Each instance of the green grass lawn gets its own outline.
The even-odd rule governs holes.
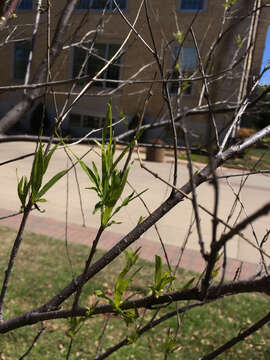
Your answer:
[[[7,305],[5,309],[5,318],[10,317],[42,304],[72,279],[73,273],[77,274],[82,270],[88,250],[87,246],[79,245],[69,245],[69,252],[72,259],[72,271],[67,259],[65,245],[62,241],[26,232],[21,250],[17,259],[7,294]],[[184,316],[180,333],[177,341],[178,349],[170,358],[185,360],[199,359],[202,355],[211,351],[269,312],[269,297],[258,294],[251,294],[225,298],[218,302],[214,302],[202,308],[193,309]],[[134,359],[138,360],[159,359],[164,359],[163,349],[164,341],[168,328],[175,328],[177,323],[174,317],[137,340],[134,344],[124,347],[110,358],[113,359]],[[65,359],[70,337],[66,335],[68,328],[68,320],[44,321],[45,330],[28,358],[33,359]],[[268,325],[242,343],[238,345],[219,358],[224,359],[270,359],[270,326]],[[71,359],[94,359],[97,343],[107,316],[98,316],[86,321],[81,330],[75,338]],[[38,331],[41,325],[34,325],[0,336],[0,360],[6,360],[18,359],[26,350]],[[82,294],[81,305],[90,306],[93,300],[93,291],[100,289],[111,295],[116,277],[124,265],[124,258],[117,260],[104,271],[96,276],[87,286]],[[111,316],[104,338],[104,349],[108,348],[129,335],[133,334],[133,326],[126,327],[125,323],[119,318]],[[134,280],[130,290],[145,295],[153,281],[154,266],[151,262],[139,261],[143,268]],[[3,273],[6,268],[8,255],[15,235],[15,231],[5,228],[0,228],[0,279],[2,283]],[[187,282],[194,274],[180,269],[177,275],[176,287],[179,287]],[[151,318],[152,313],[149,309],[145,316],[144,323]],[[170,310],[175,309],[175,305],[170,305]],[[178,303],[179,308],[185,303]],[[165,313],[164,309],[159,313]],[[62,306],[67,307],[68,303]]]
[[[246,152],[243,153],[243,156],[239,156],[234,158],[227,161],[223,166],[242,169],[253,169],[254,167],[258,170],[270,170],[270,149],[253,148],[249,148]],[[192,161],[200,163],[208,163],[208,156],[200,154],[196,154],[192,153],[191,156]],[[179,156],[180,159],[188,160],[184,152],[181,152]]]

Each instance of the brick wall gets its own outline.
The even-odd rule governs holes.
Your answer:
[[[207,0],[204,10],[198,13],[180,11],[180,0],[150,0],[149,5],[149,19],[157,50],[160,57],[164,76],[172,70],[173,56],[177,43],[174,39],[174,34],[180,29],[184,34],[189,30],[191,22],[204,66],[211,45],[222,29],[222,21],[224,14],[223,0]],[[217,48],[210,68],[216,74],[231,66],[236,53],[240,56],[244,54],[245,44],[250,22],[250,17],[238,23],[240,19],[252,9],[253,0],[238,0],[236,8],[231,18],[225,26],[232,26],[233,31],[228,33]],[[124,49],[128,49],[121,58],[120,79],[131,79],[142,67],[146,68],[136,76],[138,80],[152,80],[156,73],[156,79],[160,79],[159,69],[151,53],[137,36],[133,34]],[[141,83],[126,86],[114,93],[113,100],[113,107],[116,117],[121,110],[130,117],[142,111],[151,83]],[[232,103],[237,100],[242,67],[241,63],[230,71],[226,76],[215,82],[209,89],[212,101],[220,101],[225,99]],[[103,19],[104,30],[97,35],[97,42],[121,44],[129,32],[130,28],[118,13],[106,13]],[[73,41],[79,40],[86,31],[94,31],[100,20],[101,13],[97,11],[76,11],[72,21],[67,39],[73,37]],[[93,87],[88,92],[88,96],[84,97],[75,107],[76,112],[86,112],[102,116],[110,95],[99,97],[95,96],[101,89]],[[146,116],[152,119],[167,116],[167,109],[164,103],[162,89],[159,82],[152,87],[152,93],[146,111]],[[257,36],[252,68],[252,75],[257,75],[259,70],[264,47],[265,36],[268,24],[267,19],[268,12],[264,11],[261,16]],[[58,80],[72,77],[72,66],[74,51],[73,47],[68,47],[62,54],[56,62],[53,68],[53,77]],[[12,80],[14,57],[14,44],[1,47],[1,66],[7,71],[1,71],[0,78],[1,84],[19,83]],[[195,106],[198,102],[202,81],[193,82],[191,95],[183,96],[180,102],[175,97],[171,98],[175,114],[181,110]],[[20,11],[15,21],[19,26],[15,36],[22,38],[30,37],[33,28],[34,18],[34,12]],[[37,41],[38,51],[35,51],[33,62],[33,73],[46,53],[46,12],[41,17],[41,23]],[[154,48],[149,29],[145,10],[144,7],[135,28],[150,46]],[[190,129],[194,123],[195,132],[207,134],[207,126],[203,123],[209,118],[200,116],[187,119]],[[15,98],[12,93],[5,93],[0,95],[0,113],[13,104]],[[127,9],[124,13],[132,23],[135,18],[140,2],[129,0]],[[57,20],[65,1],[53,2],[52,15],[52,35]],[[64,85],[56,88],[59,109],[64,102],[69,86]],[[194,42],[192,36],[188,33],[183,46],[194,47]],[[229,117],[219,115],[218,120],[221,128],[228,121]],[[243,47],[240,49],[236,39],[240,37],[243,41]],[[50,104],[53,108],[53,99],[49,98]],[[202,76],[198,70],[194,76]],[[1,35],[3,40],[6,34],[3,32]],[[21,95],[17,93],[16,98]]]

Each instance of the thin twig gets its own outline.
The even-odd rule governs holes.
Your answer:
[[[0,324],[3,320],[3,311],[4,301],[10,277],[12,271],[16,256],[20,247],[24,230],[30,211],[32,204],[29,202],[24,211],[22,220],[15,240],[12,249],[9,259],[8,266],[5,272],[5,276],[3,282],[1,290],[0,299]]]
[[[192,201],[193,209],[195,217],[197,231],[199,244],[200,246],[200,251],[203,258],[205,258],[205,250],[203,238],[201,228],[200,219],[199,215],[197,198],[196,189],[194,181],[194,176],[190,150],[189,140],[188,138],[187,131],[184,125],[183,124],[182,129],[184,133],[185,144],[187,149],[186,152],[188,161],[189,179],[191,184],[192,192]]]
[[[154,227],[154,228],[158,237],[164,254],[168,268],[171,273],[172,271],[166,247],[163,240],[157,225],[155,222]],[[141,195],[138,196],[138,197],[140,201],[141,201],[149,216],[151,215],[151,212],[147,204]],[[129,183],[131,182],[126,182],[137,195],[138,193],[134,187]]]
[[[89,313],[89,308],[80,308],[68,310],[54,310],[50,307],[49,311],[42,311],[38,309],[20,315],[0,323],[0,333],[6,333],[12,330],[42,321],[53,319],[69,318],[76,316],[87,316]],[[226,296],[231,296],[243,293],[255,293],[253,292],[264,293],[270,296],[270,276],[266,276],[257,280],[234,281],[220,285],[212,286],[208,289],[207,300],[216,300]],[[201,301],[201,293],[197,286],[186,290],[179,290],[174,292],[170,292],[162,295],[158,298],[154,298],[153,296],[148,296],[137,299],[129,300],[123,303],[121,309],[125,310],[127,309],[152,308],[153,306],[166,304],[178,301],[194,300]],[[104,305],[101,305],[92,310],[91,315],[115,313],[114,307],[108,304]]]
[[[223,353],[241,341],[242,341],[253,333],[257,331],[265,325],[270,321],[270,311],[266,316],[261,319],[246,330],[242,332],[241,332],[235,337],[214,351],[207,355],[202,358],[202,360],[210,360],[214,359],[219,355]]]
[[[143,162],[142,163],[141,161],[140,166],[147,171],[153,176],[157,178],[167,185],[173,188],[178,192],[185,198],[191,201],[192,203],[192,197],[191,197],[186,193],[182,190],[176,187],[169,183],[158,175],[159,174],[155,173],[147,167],[145,166]],[[269,258],[270,258],[270,255],[269,255],[262,250],[261,250],[247,238],[244,234],[238,232],[238,236],[245,240],[246,242],[254,248],[259,251],[262,251],[265,256]],[[216,217],[216,220],[222,224],[227,228],[231,230],[233,230],[233,229],[229,224],[219,217]],[[215,215],[204,206],[198,203],[198,207],[204,211],[206,213],[212,217]],[[200,171],[200,173],[198,175],[202,173]],[[189,186],[190,184],[190,180],[189,182]],[[196,177],[195,175],[194,178]]]
[[[95,357],[95,360],[98,359],[100,351],[101,351],[102,345],[104,338],[105,333],[108,326],[110,320],[110,316],[107,316],[106,320],[103,327],[101,334],[98,340],[98,344]]]
[[[1,217],[0,216],[0,221],[3,220],[7,219],[8,218],[14,217],[22,214],[22,211],[19,211],[19,212],[12,214]]]
[[[73,310],[75,310],[78,306],[79,300],[82,290],[83,286],[85,283],[87,279],[87,273],[94,255],[96,251],[98,243],[101,237],[104,230],[105,230],[103,226],[100,226],[98,230],[97,234],[93,242],[89,255],[85,264],[84,270],[80,279],[80,280],[75,279],[76,285],[76,293],[74,299],[73,306]]]
[[[73,342],[73,337],[72,337],[69,342],[68,350],[66,356],[66,360],[69,360],[71,354]]]
[[[42,323],[40,328],[37,334],[33,340],[32,343],[27,350],[19,359],[20,360],[22,360],[28,356],[34,347],[40,337],[46,328],[45,327]]]
[[[177,314],[184,313],[189,310],[196,307],[202,306],[205,303],[201,302],[197,302],[185,306],[175,311],[173,311],[164,315],[158,319],[149,321],[145,326],[140,329],[137,330],[137,336],[139,337],[143,335],[146,332],[154,328],[165,321],[177,315]],[[122,347],[130,344],[130,342],[127,337],[125,339],[110,348],[100,356],[94,359],[97,360],[102,360],[106,358],[118,350]]]

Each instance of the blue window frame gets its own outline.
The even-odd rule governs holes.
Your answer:
[[[32,10],[33,8],[33,1],[31,0],[21,0],[19,3],[18,7],[17,5],[17,10]]]
[[[31,47],[31,42],[29,41],[21,41],[15,43],[14,48],[13,77],[16,80],[20,80],[18,81],[24,80],[27,67],[29,58],[29,55]]]
[[[77,5],[77,9],[80,10],[92,10],[101,11],[105,9],[109,11],[113,11],[117,8],[116,7],[114,3],[113,0],[80,0],[78,4]],[[121,10],[125,10],[127,5],[127,0],[118,0],[116,1]]]
[[[206,0],[179,0],[181,1],[180,6],[180,10],[183,11],[200,11],[204,10]]]

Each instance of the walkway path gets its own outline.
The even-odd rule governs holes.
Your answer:
[[[66,204],[68,199],[69,240],[81,242],[89,244],[89,238],[93,240],[100,221],[99,214],[91,215],[97,200],[95,193],[85,189],[89,186],[89,179],[79,166],[77,172],[85,217],[86,228],[80,226],[83,222],[74,170],[70,172],[68,176],[61,179],[46,195],[47,203],[40,205],[47,211],[43,213],[33,212],[27,227],[31,231],[59,238],[64,238],[66,210]],[[176,263],[192,217],[192,204],[186,199],[176,206],[157,223],[158,228],[172,262]],[[20,207],[17,191],[17,183],[16,170],[19,176],[25,175],[29,177],[33,157],[26,158],[0,167],[1,190],[0,194],[2,215],[15,213]],[[136,154],[134,154],[129,179],[132,186],[139,192],[149,189],[142,195],[151,212],[166,199],[171,189],[166,185],[140,167]],[[140,216],[148,216],[147,212],[140,200],[136,199],[128,206],[119,212],[116,219],[123,223],[111,227],[100,243],[105,250],[136,226]],[[248,178],[240,195],[241,200],[247,215],[252,213],[266,203],[269,199],[270,187],[269,176],[257,175]],[[236,235],[227,245],[227,257],[235,260],[230,260],[227,277],[231,277],[241,262],[255,264],[243,267],[243,275],[253,273],[260,258],[258,252],[246,242]],[[231,178],[229,185],[225,179],[219,181],[219,203],[218,216],[226,221],[230,213],[235,196],[241,182],[241,176]],[[197,232],[194,226],[181,262],[181,266],[190,270],[199,271],[203,268],[203,262],[200,256]],[[33,152],[35,148],[35,143],[20,142],[14,143],[0,143],[0,162]],[[141,238],[139,244],[143,246],[142,257],[154,261],[154,253],[162,253],[159,240],[153,226]],[[208,183],[198,186],[197,193],[198,202],[211,211],[214,207],[214,195],[213,186]],[[52,163],[49,167],[46,176],[47,180],[71,164],[67,162],[67,157],[63,149],[55,152]],[[148,167],[168,182],[172,182],[172,159],[167,157],[165,163],[144,162]],[[212,217],[200,210],[201,227],[206,250],[210,246],[212,230]],[[270,223],[269,216],[264,216],[252,224],[257,237],[257,241],[261,241]],[[185,184],[189,178],[186,162],[180,161],[178,171],[178,186]],[[91,167],[91,161],[95,161],[99,168],[100,158],[94,149],[84,159]],[[83,156],[89,148],[85,145],[77,145],[71,148],[77,156]],[[0,225],[18,226],[19,217],[1,221]],[[218,175],[240,174],[240,170],[225,169],[218,169]],[[249,227],[245,229],[245,234],[250,240],[255,242],[253,230]],[[230,220],[231,225],[236,220],[240,207],[238,203],[234,216]],[[270,242],[264,246],[266,251],[270,252]],[[223,230],[223,226],[218,226],[219,235]],[[128,188],[124,195],[129,194],[132,190]],[[242,213],[240,220],[246,215]],[[248,268],[253,270],[249,272]]]
[[[45,217],[39,217],[31,214],[26,226],[26,230],[36,233],[64,240],[65,238],[65,223],[60,221]],[[68,223],[68,241],[70,242],[90,245],[94,238],[97,231],[97,229],[89,227],[84,227],[76,224]],[[141,247],[140,257],[146,260],[154,261],[154,255],[159,254],[165,264],[165,257],[162,248],[158,242],[147,239],[139,239],[136,243],[135,247]],[[246,279],[254,275],[256,271],[256,265],[254,264],[233,259],[228,259],[226,271],[226,279],[233,279],[236,272],[240,265],[242,265],[241,274],[241,279]],[[201,272],[204,267],[204,262],[199,252],[195,250],[186,249],[181,260],[180,267],[197,272]],[[123,235],[110,231],[106,231],[103,236],[99,244],[99,248],[105,250],[109,249],[121,239]],[[167,244],[165,246],[168,257],[170,261],[171,265],[176,265],[178,261],[181,250],[178,246]],[[19,216],[10,217],[0,221],[0,226],[6,226],[14,229],[18,229],[22,215],[17,215]],[[0,218],[13,214],[12,212],[5,209],[0,209]]]

